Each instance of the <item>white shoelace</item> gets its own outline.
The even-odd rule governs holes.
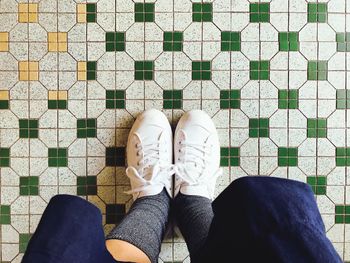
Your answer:
[[[169,179],[174,173],[173,165],[165,164],[161,163],[160,152],[160,147],[161,141],[154,143],[143,143],[142,145],[139,143],[136,144],[137,150],[137,154],[140,155],[143,150],[143,158],[139,161],[138,166],[140,166],[140,170],[144,170],[142,176],[135,167],[130,166],[126,169],[126,173],[131,182],[132,185],[136,185],[139,186],[131,190],[124,192],[130,194],[138,193],[146,191],[156,185],[162,186],[167,185]]]
[[[201,144],[191,143],[185,142],[181,142],[181,145],[185,147],[186,145],[186,151],[184,152],[180,148],[180,153],[182,153],[179,158],[178,163],[174,166],[174,170],[177,176],[181,178],[186,184],[191,185],[200,185],[204,183],[208,182],[208,180],[215,182],[218,177],[222,174],[222,170],[220,168],[212,174],[205,170],[210,160],[208,155],[210,152],[207,145]],[[191,167],[188,163],[194,163]]]

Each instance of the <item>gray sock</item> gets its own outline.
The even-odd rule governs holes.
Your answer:
[[[187,244],[188,249],[190,253],[191,262],[194,262],[197,254],[200,252],[200,249],[204,244],[207,238],[210,226],[214,215],[212,208],[211,200],[207,198],[199,196],[184,195],[180,192],[174,200],[174,215],[181,232],[184,237]]]
[[[106,239],[119,239],[130,243],[142,250],[150,259],[152,263],[158,262],[158,256],[160,252],[161,244],[167,224],[170,207],[170,198],[164,188],[163,191],[156,195],[143,197],[136,199],[129,211],[121,223],[117,226],[107,235]]]

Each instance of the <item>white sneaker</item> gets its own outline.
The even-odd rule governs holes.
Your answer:
[[[220,145],[217,132],[214,124],[210,117],[203,111],[199,110],[194,110],[184,114],[179,121],[175,133],[174,143],[175,159],[175,185],[174,194],[175,196],[180,192],[187,195],[194,195],[203,196],[213,200],[214,198],[215,184],[218,177],[221,173],[220,164]]]
[[[144,112],[138,116],[129,134],[127,146],[127,157],[128,167],[126,173],[130,180],[131,184],[131,190],[126,193],[132,194],[134,200],[143,196],[155,195],[161,192],[165,186],[170,197],[172,197],[172,183],[173,167],[172,163],[173,149],[173,140],[171,127],[166,116],[159,110],[151,109]]]

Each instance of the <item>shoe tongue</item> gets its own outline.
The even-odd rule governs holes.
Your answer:
[[[185,130],[182,130],[182,136],[187,142],[197,144],[204,144],[208,138],[208,137],[210,134],[204,127],[196,125],[189,127]]]

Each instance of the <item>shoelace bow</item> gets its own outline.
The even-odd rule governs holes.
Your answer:
[[[130,166],[126,169],[126,173],[132,184],[139,185],[141,186],[125,192],[125,193],[130,194],[137,193],[148,189],[155,185],[165,185],[169,179],[174,173],[173,165],[165,164],[161,164],[160,153],[160,141],[154,143],[142,144],[142,146],[138,143],[136,145],[138,152],[138,156],[142,150],[144,153],[144,157],[139,161],[138,165],[142,167],[142,169],[146,170],[146,175],[145,173],[142,177],[137,169],[134,167]],[[145,177],[149,177],[148,181]],[[145,167],[141,166],[145,165]]]
[[[146,144],[142,146],[137,143],[138,153],[143,149],[145,158],[140,161],[139,165],[143,165],[149,163],[154,158],[156,159],[155,164],[146,172],[152,171],[148,180],[144,178],[147,176],[141,176],[137,170],[134,167],[130,166],[126,169],[126,173],[132,184],[134,183],[141,186],[125,192],[125,193],[130,194],[137,193],[148,189],[155,185],[166,185],[171,176],[176,173],[183,181],[190,185],[196,185],[208,179],[209,176],[213,180],[220,176],[223,170],[219,169],[213,174],[203,171],[209,159],[207,155],[209,152],[208,147],[201,144],[190,143],[186,142],[181,142],[181,146],[186,146],[186,156],[180,156],[180,161],[184,161],[176,164],[161,164],[159,154],[159,146],[160,142],[156,142],[158,143]],[[186,162],[190,162],[194,163],[194,167],[190,167],[184,163]],[[199,177],[195,175],[199,173],[202,173]]]

